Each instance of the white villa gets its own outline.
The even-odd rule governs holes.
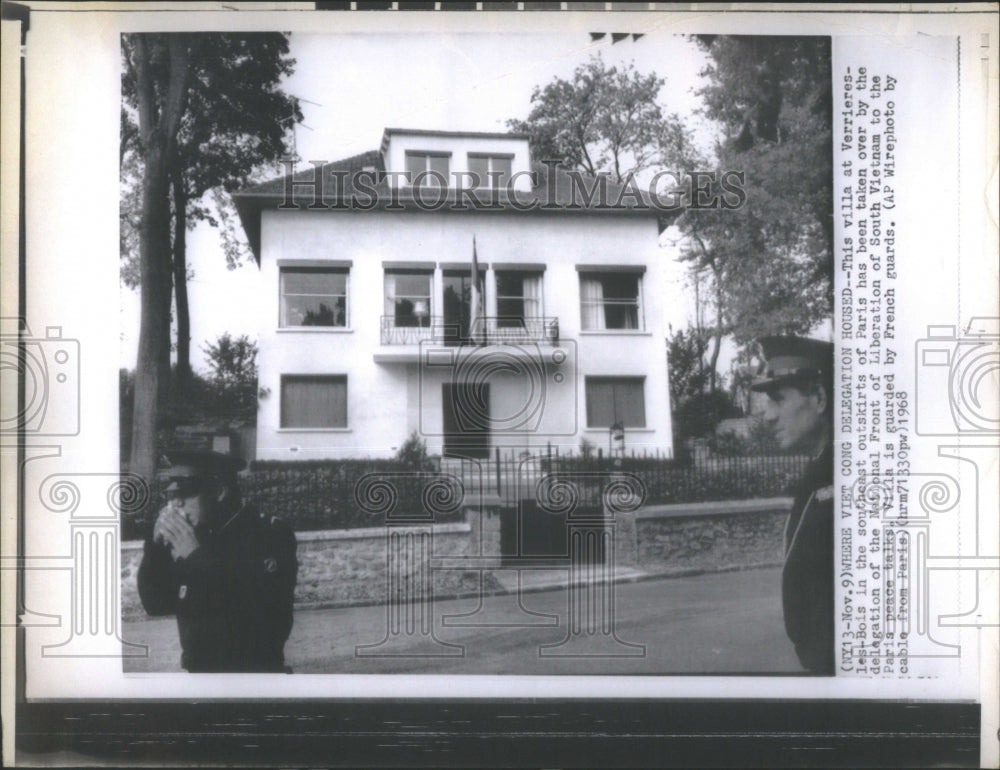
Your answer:
[[[529,157],[528,137],[515,134],[386,129],[380,150],[305,170],[241,191],[233,196],[263,279],[258,361],[261,398],[257,429],[257,459],[282,460],[393,456],[414,430],[426,440],[429,452],[447,457],[489,458],[497,450],[543,450],[550,443],[562,452],[577,452],[583,438],[607,452],[612,437],[616,448],[673,454],[663,305],[671,300],[658,242],[658,212],[633,193],[613,208],[588,199],[579,179]],[[611,201],[622,190],[608,184]]]

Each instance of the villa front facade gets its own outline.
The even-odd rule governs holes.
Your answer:
[[[639,208],[610,211],[591,205],[549,208],[523,205],[542,194],[547,169],[532,162],[523,135],[386,130],[381,149],[236,193],[235,201],[260,267],[262,282],[258,364],[261,397],[257,429],[257,459],[282,460],[393,456],[414,430],[426,441],[429,452],[447,457],[487,458],[499,450],[541,450],[550,445],[577,452],[583,439],[598,447],[672,454],[664,308],[670,294],[657,243],[657,213]],[[462,206],[463,186],[498,204],[485,207]],[[449,204],[433,207],[422,204],[438,196]]]

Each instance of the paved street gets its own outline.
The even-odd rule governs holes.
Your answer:
[[[439,601],[434,604],[434,636],[419,633],[419,618],[413,634],[397,633],[390,644],[367,648],[368,656],[356,656],[356,645],[376,645],[387,638],[387,612],[384,606],[298,611],[286,652],[287,662],[299,673],[621,674],[673,674],[788,673],[802,671],[784,633],[780,602],[780,569],[771,568],[618,584],[615,590],[614,634],[571,634],[568,603],[572,593],[564,588],[522,594],[484,597],[481,607],[475,598]],[[180,671],[176,621],[171,617],[124,623],[124,639],[149,646],[149,658],[127,661],[127,671]]]

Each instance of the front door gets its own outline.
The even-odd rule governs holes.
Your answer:
[[[443,449],[443,457],[481,459],[488,459],[490,447],[489,391],[489,383],[459,382],[461,383],[443,383],[442,389],[443,432],[444,436]]]

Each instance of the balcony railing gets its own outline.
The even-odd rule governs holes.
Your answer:
[[[446,323],[443,317],[423,317],[413,325],[398,325],[395,316],[390,315],[381,317],[381,345],[417,345],[423,343],[447,345],[514,345],[530,343],[541,343],[557,345],[559,341],[559,323],[556,317],[522,318],[518,317],[490,317],[475,319],[466,330],[457,323]]]

